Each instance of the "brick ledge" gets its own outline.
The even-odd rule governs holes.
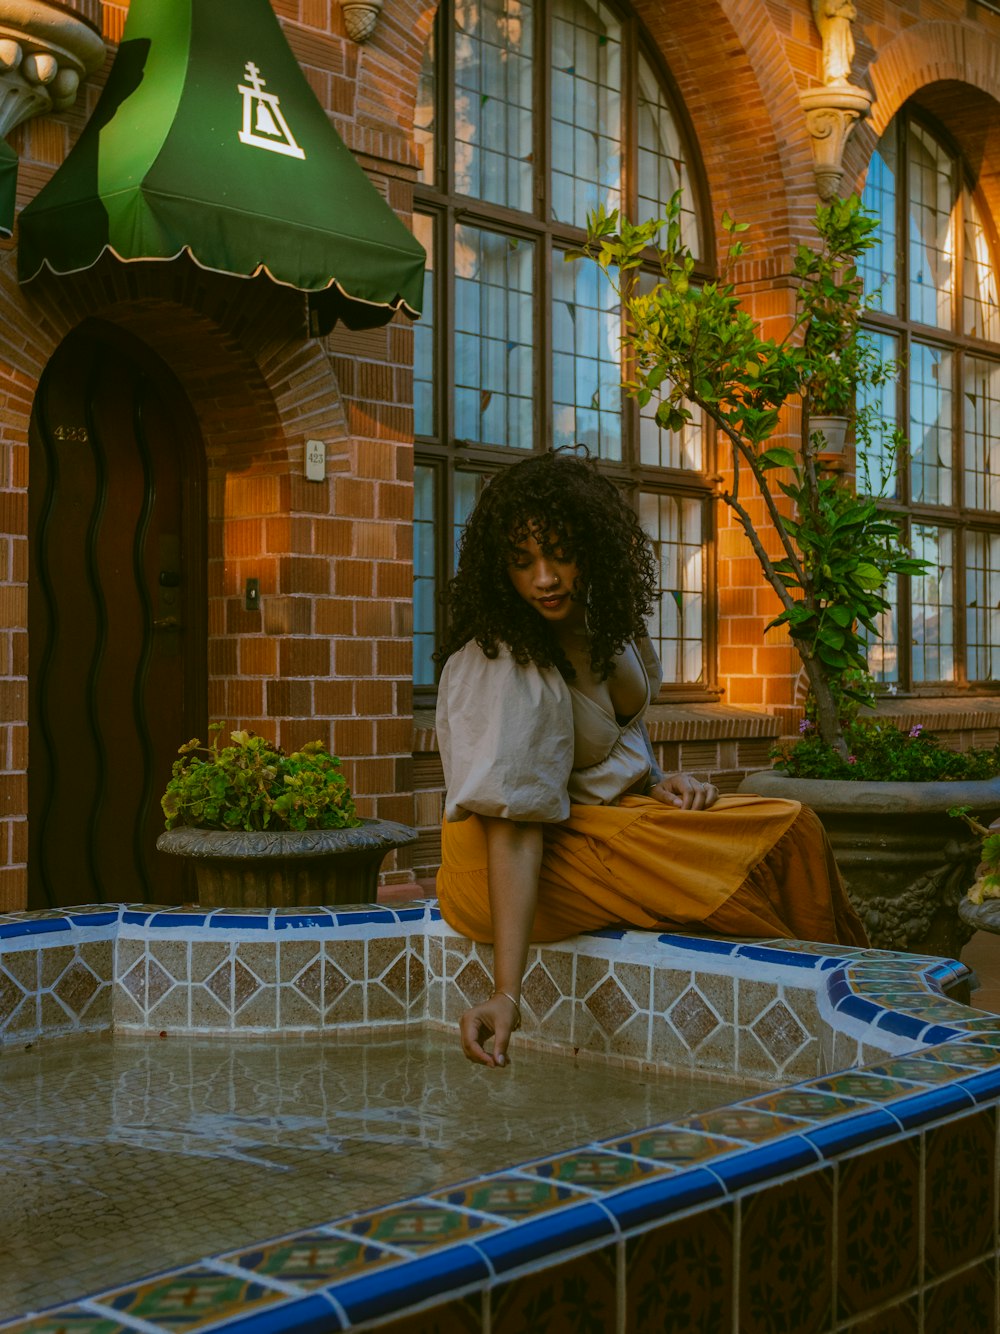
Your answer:
[[[655,742],[709,741],[733,739],[776,738],[781,734],[781,722],[771,715],[719,704],[653,704],[647,712],[646,719],[651,739]],[[434,712],[430,709],[416,709],[414,713],[413,753],[436,753],[438,748],[434,723]]]

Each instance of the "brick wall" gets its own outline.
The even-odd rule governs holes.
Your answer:
[[[437,758],[421,740],[413,748],[410,650],[412,467],[412,331],[403,321],[362,335],[339,330],[319,342],[303,335],[301,298],[270,285],[215,278],[185,264],[95,268],[90,274],[21,292],[14,275],[14,243],[0,244],[0,908],[22,906],[25,889],[27,431],[37,380],[61,338],[86,315],[103,313],[149,344],[169,364],[198,413],[208,465],[211,713],[222,722],[254,727],[290,745],[321,734],[341,756],[363,813],[413,820],[433,836]],[[751,226],[747,254],[736,275],[750,308],[770,330],[782,331],[792,312],[786,278],[795,244],[808,236],[815,200],[811,150],[797,94],[820,80],[820,46],[805,3],[791,0],[635,0],[635,6],[674,80],[703,160],[712,221],[725,209]],[[999,200],[1000,17],[964,0],[858,0],[854,81],[877,95],[872,118],[849,143],[845,187],[861,181],[877,136],[907,97],[916,96],[940,118],[981,173],[988,200]],[[338,0],[272,0],[293,49],[341,135],[392,206],[408,218],[417,159],[412,134],[418,70],[436,5],[387,0],[373,39],[361,48],[345,37]],[[720,672],[727,704],[748,714],[770,712],[780,732],[794,731],[801,704],[798,660],[781,637],[761,633],[777,606],[740,531],[720,508],[718,534]],[[10,136],[21,158],[19,203],[26,204],[61,162],[94,106],[109,62],[67,113],[31,121]],[[726,778],[760,762],[754,735],[677,740],[663,734],[664,757]],[[329,480],[319,485],[302,478],[303,444],[315,436],[328,442]],[[128,4],[105,0],[100,7],[111,57]],[[261,580],[261,612],[245,612],[242,594],[247,576]],[[799,413],[791,410],[782,426],[788,443],[799,438]],[[72,0],[70,7],[97,15],[97,0]],[[422,841],[413,865],[430,856]]]

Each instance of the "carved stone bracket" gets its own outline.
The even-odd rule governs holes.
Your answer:
[[[34,116],[68,108],[75,101],[81,80],[104,63],[105,49],[101,35],[87,22],[61,5],[43,0],[0,0],[0,138],[5,138],[16,125]]]
[[[354,42],[363,43],[371,37],[374,31],[383,6],[383,0],[340,0],[346,32]]]
[[[806,123],[812,142],[817,189],[822,200],[828,200],[838,193],[843,170],[843,152],[848,138],[856,122],[868,115],[873,101],[873,96],[863,89],[847,84],[829,84],[822,87],[812,88],[800,93],[800,101],[806,116]]]

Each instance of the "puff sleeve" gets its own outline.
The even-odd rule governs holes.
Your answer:
[[[573,761],[573,713],[569,689],[557,670],[518,664],[503,645],[496,659],[489,659],[473,640],[447,660],[440,682],[436,726],[447,791],[444,817],[449,821],[462,820],[471,814],[554,823],[569,818],[570,804],[567,788]]]

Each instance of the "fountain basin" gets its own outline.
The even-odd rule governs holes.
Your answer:
[[[460,1170],[439,1189],[341,1213],[337,1208],[284,1236],[279,1217],[269,1237],[169,1267],[59,1301],[44,1314],[15,1313],[0,1328],[38,1331],[97,1322],[103,1330],[178,1329],[170,1308],[185,1293],[193,1329],[313,1331],[376,1326],[405,1317],[458,1330],[482,1330],[486,1309],[495,1332],[529,1327],[531,1303],[543,1300],[570,1322],[584,1308],[611,1329],[657,1327],[677,1303],[718,1328],[765,1329],[782,1314],[787,1328],[840,1329],[869,1311],[941,1310],[995,1300],[996,1101],[1000,1098],[1000,1020],[959,1003],[969,971],[954,961],[795,942],[733,942],[693,936],[607,930],[531,951],[525,982],[520,1048],[642,1071],[667,1066],[770,1085],[711,1108],[473,1174]],[[451,1030],[460,1011],[490,988],[491,950],[454,935],[427,906],[212,912],[124,905],[0,917],[0,1041],[9,1048],[105,1032],[256,1040],[265,1035],[377,1042],[430,1030]]]

